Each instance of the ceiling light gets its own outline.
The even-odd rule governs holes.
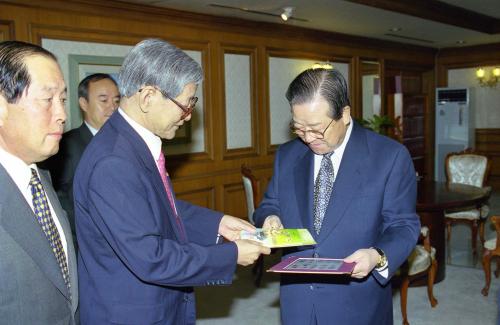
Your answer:
[[[311,68],[314,69],[323,69],[330,70],[334,69],[333,65],[328,61],[324,62],[317,62],[314,64],[313,64]]]
[[[294,7],[284,7],[283,10],[282,14],[279,16],[281,17],[283,21],[287,21],[291,17],[293,13]]]
[[[402,28],[400,27],[393,27],[388,30],[391,32],[398,32],[402,31]]]
[[[461,45],[465,44],[466,42],[463,40],[458,40],[457,39],[456,44]]]

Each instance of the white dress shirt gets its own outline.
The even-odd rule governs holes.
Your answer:
[[[4,167],[8,174],[14,182],[33,211],[34,212],[30,182],[32,176],[31,171],[32,168],[36,170],[39,176],[36,164],[27,165],[23,160],[9,153],[2,148],[0,148],[0,164]],[[46,195],[52,217],[60,236],[66,258],[68,261],[67,244],[66,237],[60,223],[47,194]],[[36,219],[35,215],[32,216]]]
[[[155,162],[157,161],[162,151],[162,143],[161,138],[156,135],[135,121],[131,118],[120,108],[118,108],[118,112],[139,135],[145,142],[147,146],[150,151]]]
[[[98,131],[98,129],[96,129],[90,125],[87,121],[84,121],[85,124],[90,131],[93,136],[95,136]]]

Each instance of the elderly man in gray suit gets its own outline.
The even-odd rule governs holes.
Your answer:
[[[12,325],[41,324],[77,324],[78,289],[76,260],[70,225],[51,185],[49,175],[38,169],[36,164],[55,154],[58,150],[66,117],[64,104],[66,100],[66,86],[59,66],[53,54],[36,45],[14,41],[0,42],[0,323]]]

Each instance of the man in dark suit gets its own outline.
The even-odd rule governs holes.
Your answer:
[[[0,42],[0,323],[12,325],[34,324],[59,325],[77,324],[78,289],[76,259],[69,223],[53,189],[48,174],[38,169],[36,163],[44,160],[57,152],[66,118],[64,104],[66,100],[66,88],[62,73],[53,54],[36,45],[14,41]]]
[[[81,313],[81,324],[195,324],[195,304],[193,286],[231,284],[236,264],[247,265],[253,263],[261,253],[269,254],[269,249],[248,241],[238,239],[241,230],[253,231],[254,227],[244,220],[229,216],[176,199],[166,170],[161,139],[172,139],[180,126],[190,119],[197,100],[194,96],[198,84],[202,78],[202,68],[183,51],[164,41],[149,39],[139,43],[127,55],[119,74],[119,85],[122,96],[120,107],[92,140],[83,155],[75,175],[74,188],[76,221],[80,252],[79,257]],[[226,238],[230,242],[218,244],[218,234]]]
[[[254,215],[256,222],[266,228],[308,228],[316,239],[318,245],[287,249],[284,256],[344,258],[348,262],[357,262],[351,277],[335,276],[308,276],[292,274],[282,276],[280,294],[282,320],[284,324],[343,324],[356,325],[377,324],[381,325],[392,324],[392,294],[389,280],[414,247],[419,233],[419,219],[415,212],[416,198],[416,181],[414,168],[409,154],[405,147],[390,139],[364,129],[353,121],[350,115],[350,106],[346,81],[338,71],[321,69],[303,71],[290,85],[286,95],[292,109],[292,131],[299,137],[279,147],[275,158],[274,173],[264,198]]]
[[[86,147],[94,136],[119,105],[120,97],[116,81],[108,74],[99,73],[87,76],[80,83],[78,87],[79,106],[82,111],[84,120],[81,126],[65,133],[61,141],[59,152],[43,163],[42,168],[49,168],[51,175],[53,184],[63,208],[67,213],[72,231],[75,248],[78,250],[74,217],[73,182],[75,170]]]

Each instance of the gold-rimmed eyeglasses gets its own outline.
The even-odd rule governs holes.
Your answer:
[[[290,122],[290,128],[291,132],[304,139],[309,132],[310,137],[321,140],[322,139],[324,139],[325,135],[326,132],[332,123],[333,123],[334,119],[332,119],[325,129],[323,131],[315,130],[307,130],[295,127],[293,121]]]
[[[179,107],[182,111],[181,120],[185,119],[188,115],[192,114],[192,113],[195,108],[196,104],[198,100],[198,97],[193,97],[189,98],[189,101],[187,105],[184,105],[180,103],[172,97],[168,95],[168,94],[157,87],[153,87],[157,90],[166,98],[170,100]],[[142,88],[138,91],[140,92],[144,89]]]

